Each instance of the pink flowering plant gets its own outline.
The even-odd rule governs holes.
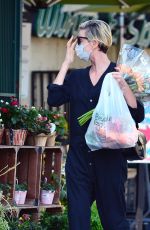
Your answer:
[[[50,134],[51,123],[49,122],[51,122],[47,116],[45,116],[41,115],[40,110],[38,108],[32,107],[28,109],[27,108],[28,113],[27,118],[26,116],[25,122],[27,129],[32,135],[35,135],[43,133],[46,134]]]
[[[63,136],[67,136],[68,134],[68,123],[65,116],[66,114],[66,112],[62,112],[58,110],[57,111],[53,111],[45,109],[40,109],[40,113],[44,116],[45,116],[52,122],[50,123],[54,123],[56,126],[56,131],[57,135]]]

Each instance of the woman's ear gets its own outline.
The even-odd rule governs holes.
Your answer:
[[[92,43],[92,47],[95,48],[99,47],[99,41],[95,40],[92,40],[91,43]]]

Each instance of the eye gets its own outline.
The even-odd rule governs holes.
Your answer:
[[[77,39],[77,44],[80,45],[83,39],[89,40],[87,39],[89,38],[82,36],[78,36]]]

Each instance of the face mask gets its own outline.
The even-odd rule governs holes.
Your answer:
[[[84,50],[84,48],[83,44],[78,45],[78,43],[75,47],[75,51],[77,56],[81,59],[87,61],[89,61],[90,55],[90,53]]]

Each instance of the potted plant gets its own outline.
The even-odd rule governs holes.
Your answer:
[[[47,183],[47,177],[46,179],[45,177],[44,182],[41,183],[41,203],[44,204],[48,204],[46,205],[52,204],[55,192],[55,189],[53,184],[49,183]]]
[[[68,139],[68,123],[65,117],[65,111],[64,113],[59,111],[60,110],[54,111],[43,109],[41,109],[40,112],[42,115],[48,117],[49,121],[50,119],[51,124],[55,124],[56,128],[54,132],[51,132],[51,133],[48,138],[46,145],[48,146],[55,145],[55,139],[62,142],[64,140]],[[51,140],[48,139],[50,138]],[[49,140],[49,144],[48,142]]]
[[[6,133],[6,144],[11,145],[23,145],[27,134],[26,126],[24,121],[25,121],[27,110],[25,106],[23,106],[19,105],[17,98],[13,97],[10,97],[9,102],[7,101],[0,100],[0,106],[1,118],[3,122]]]
[[[44,181],[41,182],[41,203],[46,204],[52,204],[55,193],[57,193],[58,188],[59,190],[60,184],[60,178],[54,171],[53,169],[52,172],[50,176],[50,183],[47,182],[47,178],[45,176]]]
[[[27,184],[26,183],[18,184],[18,180],[15,186],[15,192],[14,199],[16,204],[18,205],[19,204],[20,205],[25,203],[25,201],[27,193]]]
[[[32,137],[33,142],[29,144],[33,145],[40,146],[45,146],[48,134],[50,134],[51,131],[50,130],[51,126],[50,121],[47,117],[40,114],[40,110],[38,108],[32,107],[28,110],[28,115],[25,121],[26,126],[28,131],[30,135],[30,140]]]

